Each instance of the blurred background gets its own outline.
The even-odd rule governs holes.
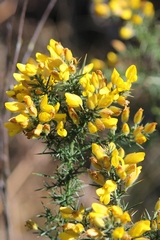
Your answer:
[[[1,112],[0,119],[0,239],[5,240],[33,240],[36,236],[32,233],[28,232],[24,226],[27,219],[36,219],[36,215],[44,211],[41,202],[45,192],[34,192],[38,188],[43,187],[43,179],[33,174],[34,172],[47,173],[52,173],[56,166],[56,162],[52,162],[50,157],[36,155],[44,149],[43,144],[35,140],[27,140],[24,135],[19,135],[13,138],[8,137],[6,129],[4,129],[3,124],[10,116],[5,110],[3,105],[7,98],[5,92],[9,87],[15,83],[12,75],[16,70],[16,63],[21,62],[25,63],[30,56],[34,57],[37,51],[48,55],[46,47],[51,38],[61,42],[63,46],[67,47],[71,49],[75,57],[83,59],[86,53],[88,62],[92,61],[95,65],[95,69],[102,69],[108,80],[114,67],[123,75],[127,67],[132,64],[137,65],[139,79],[137,83],[133,85],[134,89],[132,93],[130,121],[132,121],[134,113],[141,107],[144,109],[145,116],[143,124],[154,121],[158,122],[157,131],[151,136],[151,140],[144,145],[147,157],[143,165],[143,170],[140,178],[142,181],[130,191],[131,196],[127,199],[131,205],[139,203],[137,217],[141,215],[145,208],[151,213],[157,200],[160,195],[160,180],[159,176],[160,168],[160,153],[159,149],[160,143],[159,127],[160,119],[160,24],[160,1],[154,1],[102,0],[82,0],[78,1],[74,0],[40,0],[5,0],[0,2],[0,108]],[[88,204],[88,195],[82,199],[84,203]],[[88,180],[87,176],[83,176],[83,179]],[[90,192],[89,197],[93,194]]]

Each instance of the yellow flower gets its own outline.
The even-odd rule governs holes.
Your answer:
[[[118,59],[117,54],[113,52],[108,52],[107,57],[107,62],[110,67],[115,66],[116,62],[117,64]]]
[[[129,118],[130,111],[130,107],[125,107],[121,115],[121,119],[122,123],[124,123],[128,122]]]
[[[124,224],[131,221],[130,214],[129,216],[128,212],[124,211],[126,212],[123,212],[122,208],[116,205],[112,205],[110,208],[111,211],[115,219],[122,221],[120,222]]]
[[[119,160],[122,158],[119,157],[119,153],[117,149],[115,148],[112,153],[111,163],[113,167],[114,166],[116,168],[117,168],[119,164]]]
[[[17,102],[6,102],[5,105],[6,109],[12,112],[19,112],[24,111],[26,107],[25,106],[23,103]]]
[[[160,211],[160,198],[159,198],[155,205],[155,211]]]
[[[46,112],[41,112],[40,114],[39,112],[38,118],[40,121],[41,122],[48,122],[52,120],[53,119],[52,115]]]
[[[119,116],[121,114],[122,110],[121,108],[114,106],[110,106],[109,109],[114,113],[111,115],[115,116]]]
[[[49,104],[48,103],[48,95],[47,94],[45,95],[44,96],[41,101],[40,106],[41,111],[49,113],[53,113],[54,115],[55,111],[55,110],[53,106]]]
[[[14,123],[7,121],[9,122],[4,123],[4,125],[8,130],[9,137],[10,136],[14,136],[19,133],[23,130],[22,125],[21,127],[18,123]]]
[[[25,65],[26,64],[17,63],[17,67],[20,71],[22,73],[29,76],[33,76],[36,75],[38,67],[37,66],[35,62],[35,64],[31,63],[33,64],[29,63],[28,63]]]
[[[143,23],[143,19],[140,15],[136,14],[135,13],[132,17],[131,21],[135,24],[139,25]]]
[[[95,14],[97,14],[99,16],[104,17],[108,17],[110,13],[110,9],[108,5],[104,3],[100,3],[98,4],[99,3],[95,4],[94,8]]]
[[[58,238],[62,240],[76,240],[79,236],[80,233],[84,231],[84,229],[83,225],[79,223],[75,224],[71,223],[68,223],[63,226],[63,227],[65,231],[66,232],[63,232],[58,235]]]
[[[131,228],[128,232],[131,237],[134,238],[142,236],[142,234],[146,232],[147,231],[151,230],[150,225],[150,221],[148,220],[141,220],[137,222],[131,227]]]
[[[103,160],[104,156],[106,155],[105,152],[105,151],[102,147],[95,143],[92,143],[92,153],[95,155],[98,160]]]
[[[153,17],[154,15],[154,7],[152,3],[148,1],[147,1],[143,3],[143,7],[142,10],[145,16],[148,17]]]
[[[91,70],[92,70],[94,65],[92,64],[94,63],[91,63],[87,65],[83,68],[83,74],[85,74],[91,72]]]
[[[130,129],[128,124],[126,123],[124,123],[122,127],[122,131],[126,136],[130,133]]]
[[[135,171],[134,171],[128,175],[127,176],[125,180],[125,187],[127,187],[127,188],[131,186],[137,179],[138,178],[140,173],[141,173],[142,166],[137,166],[139,167],[135,167]]]
[[[131,26],[124,26],[123,28],[122,26],[119,33],[121,38],[126,40],[132,38],[134,34],[134,31]]]
[[[94,66],[92,67],[96,70],[99,69],[97,70],[102,69],[105,67],[105,64],[102,60],[95,58],[90,61],[93,63]]]
[[[120,16],[122,19],[126,20],[130,20],[132,16],[132,12],[131,9],[127,8],[123,10]]]
[[[105,224],[104,219],[108,217],[109,216],[109,212],[107,207],[101,204],[97,203],[93,203],[92,206],[92,210],[93,208],[94,212],[90,212],[89,215],[90,222],[95,225],[99,227],[105,227]]]
[[[143,111],[144,111],[141,107],[136,113],[134,116],[134,120],[133,118],[135,124],[138,124],[142,121],[143,117]]]
[[[96,126],[99,131],[103,131],[105,128],[105,126],[100,118],[96,118],[95,123]]]
[[[135,65],[130,65],[132,66],[128,67],[125,73],[125,77],[126,75],[127,81],[128,81],[132,83],[132,82],[136,82],[138,78],[137,73],[137,69]]]
[[[88,128],[90,133],[93,134],[97,132],[98,130],[98,129],[95,124],[91,123],[93,122],[88,122]]]
[[[117,128],[117,124],[118,120],[117,118],[113,118],[109,117],[111,118],[101,118],[101,120],[104,125],[107,129],[111,129],[115,130]]]
[[[64,130],[64,125],[63,121],[61,121],[57,124],[56,131],[57,129],[57,134],[62,137],[66,137],[67,136],[67,132],[65,128]]]
[[[123,227],[117,227],[117,228],[113,230],[112,235],[114,239],[118,239],[122,238],[125,232]]]
[[[81,205],[79,211],[75,210],[68,206],[69,207],[60,207],[60,212],[63,218],[66,219],[80,221],[82,221],[83,217],[84,209],[83,205]]]
[[[110,201],[110,196],[111,192],[115,191],[117,187],[116,183],[115,182],[111,180],[107,180],[102,188],[100,188],[96,190],[96,194],[100,197],[100,202],[105,204],[106,206]]]
[[[66,101],[69,107],[76,108],[82,106],[82,100],[78,95],[69,93],[65,93]]]
[[[141,133],[137,134],[136,133],[135,140],[138,144],[142,144],[146,142],[147,140],[147,138]]]
[[[144,127],[144,133],[150,134],[154,132],[157,124],[156,122],[151,122],[153,123],[147,123]]]
[[[125,164],[135,164],[140,162],[144,160],[145,154],[144,152],[135,152],[133,153],[127,154],[124,159]]]

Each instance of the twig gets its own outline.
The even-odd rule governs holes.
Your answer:
[[[28,45],[27,51],[26,52],[23,58],[22,63],[25,64],[30,56],[34,48],[36,42],[43,27],[45,23],[48,18],[48,17],[54,6],[57,0],[51,0],[46,9],[36,29]]]
[[[25,15],[28,3],[28,0],[25,0],[23,6],[22,12],[21,14],[19,28],[17,41],[16,48],[14,56],[14,58],[11,71],[10,74],[13,74],[14,73],[16,68],[16,64],[18,61],[18,59],[20,51],[22,44],[22,38],[24,23],[25,19]]]

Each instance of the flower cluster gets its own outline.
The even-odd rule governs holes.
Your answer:
[[[109,129],[116,130],[118,120],[116,117],[121,110],[114,105],[118,105],[122,107],[127,106],[129,102],[126,99],[133,82],[137,81],[137,74],[136,67],[133,65],[128,68],[126,72],[126,81],[123,80],[118,72],[114,69],[110,82],[107,82],[101,71],[90,72],[94,64],[90,64],[84,67],[81,74],[76,68],[78,62],[72,55],[71,51],[52,39],[47,47],[50,53],[49,57],[43,54],[39,53],[36,54],[36,61],[30,58],[26,65],[18,63],[17,66],[21,73],[15,73],[14,76],[18,83],[11,90],[7,91],[7,95],[15,100],[14,101],[5,103],[6,109],[14,113],[18,113],[18,115],[12,117],[4,126],[9,129],[9,135],[12,136],[23,131],[28,138],[37,138],[49,135],[48,134],[56,131],[59,136],[66,137],[71,124],[73,125],[84,127],[87,123],[90,134],[92,134],[100,130]]]
[[[52,176],[46,176],[51,179],[51,183],[46,182],[44,190],[49,191],[49,196],[55,204],[59,206],[59,211],[52,215],[50,208],[44,207],[46,213],[39,216],[47,218],[45,231],[39,227],[34,221],[30,220],[26,222],[26,226],[31,229],[39,231],[40,235],[45,235],[51,239],[73,240],[76,239],[115,239],[129,240],[133,239],[144,240],[151,235],[155,236],[159,228],[159,200],[156,205],[154,219],[149,219],[145,218],[135,223],[132,222],[132,214],[124,203],[121,201],[128,188],[132,186],[138,178],[142,168],[139,163],[143,161],[145,156],[145,152],[127,152],[124,147],[134,144],[141,145],[147,141],[150,134],[154,132],[157,124],[154,122],[143,125],[143,109],[140,108],[135,114],[132,121],[130,121],[130,110],[128,97],[133,83],[137,81],[137,70],[135,64],[128,67],[125,73],[125,78],[121,77],[118,71],[114,69],[110,80],[106,79],[100,70],[92,71],[93,64],[85,65],[85,60],[80,70],[78,66],[79,61],[73,57],[72,53],[68,48],[64,48],[60,43],[51,38],[48,48],[50,56],[39,53],[36,54],[36,60],[30,59],[27,64],[17,64],[20,73],[15,73],[14,76],[18,83],[11,89],[7,91],[7,95],[15,100],[4,104],[8,110],[19,115],[11,117],[4,125],[8,130],[10,137],[22,131],[29,138],[38,138],[45,139],[46,147],[51,152],[45,152],[52,155],[52,157],[60,161],[60,165]],[[78,177],[82,172],[88,172],[96,187],[97,200],[87,209],[81,204],[77,207],[81,189]],[[88,150],[91,155],[90,159],[92,166],[91,170],[86,168],[86,155]]]
[[[154,8],[153,4],[149,1],[137,0],[112,0],[108,1],[102,0],[95,0],[93,1],[94,9],[94,13],[98,16],[104,18],[108,18],[112,16],[114,16],[124,20],[124,25],[120,30],[120,37],[124,39],[128,39],[132,37],[134,34],[134,25],[138,25],[143,24],[144,17],[145,18],[152,18],[154,15]]]

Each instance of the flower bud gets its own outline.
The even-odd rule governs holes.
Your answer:
[[[121,115],[121,119],[122,123],[126,123],[128,121],[130,112],[130,108],[129,107],[125,107]]]
[[[156,122],[151,122],[153,123],[149,123],[145,125],[144,130],[145,133],[150,134],[154,132],[157,124]]]
[[[91,123],[93,122],[88,122],[88,129],[91,134],[93,134],[97,132],[98,130],[98,129],[95,124]]]
[[[127,136],[130,132],[129,125],[126,123],[124,123],[122,127],[122,132],[125,133],[123,134]]]
[[[134,116],[134,120],[133,118],[135,124],[139,124],[142,120],[143,116],[143,111],[144,111],[141,107],[136,113]]]
[[[97,169],[101,170],[102,168],[102,162],[97,160],[93,155],[91,158],[90,156],[90,160],[93,166]]]
[[[156,203],[155,207],[155,211],[160,211],[160,197]]]
[[[88,173],[91,179],[97,183],[98,184],[103,186],[105,184],[105,180],[102,174],[101,175],[98,171],[94,171],[90,169],[89,168]]]

